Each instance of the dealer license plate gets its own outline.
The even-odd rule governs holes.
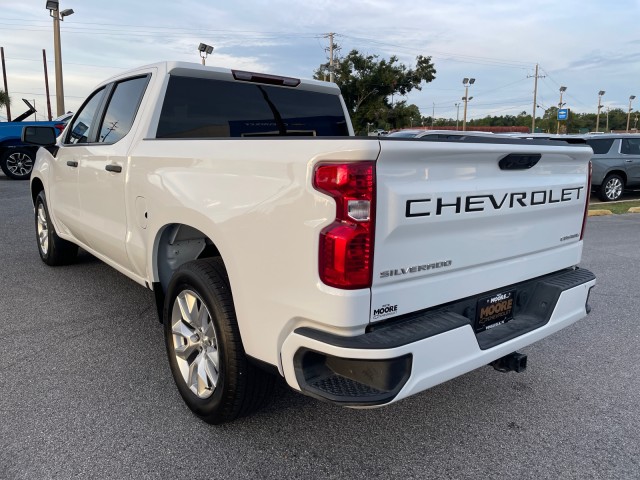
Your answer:
[[[477,303],[476,315],[475,330],[478,333],[505,323],[513,318],[513,313],[516,290],[510,290],[479,299]]]

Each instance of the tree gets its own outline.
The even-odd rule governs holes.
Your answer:
[[[0,90],[0,108],[6,108],[9,104],[10,106],[10,98],[8,94],[3,90]]]
[[[353,49],[349,54],[338,60],[334,67],[334,79],[340,88],[356,132],[366,132],[368,123],[382,128],[396,128],[410,124],[412,120],[417,123],[421,119],[418,107],[414,105],[407,105],[405,101],[394,101],[394,96],[403,96],[414,89],[421,90],[423,82],[427,83],[435,79],[436,71],[430,57],[417,56],[415,68],[409,68],[398,60],[396,56],[379,60],[378,55],[364,55]],[[315,71],[314,78],[324,80],[329,77],[329,63],[324,63]]]

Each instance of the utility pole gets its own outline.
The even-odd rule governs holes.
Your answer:
[[[636,97],[635,95],[631,95],[629,98],[629,103],[628,114],[627,119],[626,132],[629,133],[630,119],[631,110],[632,110],[631,104],[632,102]]]
[[[62,66],[61,50],[60,29],[60,21],[64,21],[64,17],[74,14],[73,9],[67,9],[60,11],[59,0],[47,0],[45,9],[49,10],[50,15],[53,19],[54,37],[55,72],[56,84],[56,94],[57,116],[62,116],[65,112]]]
[[[43,63],[45,80],[46,102],[47,108],[48,122],[52,120],[51,106],[50,97],[48,77],[48,71],[46,57],[46,50],[44,49],[42,50],[43,56]]]
[[[433,102],[433,106],[432,121],[432,129],[434,128],[435,112],[435,102]]]
[[[329,63],[330,82],[332,82],[333,83],[335,78],[334,73],[334,34],[335,33],[331,32],[328,34],[329,42],[330,42],[329,49],[330,60]]]
[[[460,103],[455,103],[455,106],[457,110],[456,119],[456,131],[458,131],[459,117],[459,111]]]
[[[610,108],[608,105],[606,108],[606,122],[605,133],[609,131],[609,114]]]
[[[1,58],[2,68],[4,83],[4,89],[5,93],[9,98],[6,70],[5,64],[4,49],[3,47],[0,47],[0,54]],[[11,122],[11,116],[10,105],[8,101],[6,105],[7,121]]]
[[[536,108],[537,102],[537,94],[538,78],[546,78],[543,76],[539,75],[539,66],[537,63],[535,67],[534,84],[534,91],[533,104],[532,127],[532,132],[530,133],[535,133]],[[532,76],[528,76],[529,79]]]
[[[598,94],[598,105],[597,109],[596,128],[595,132],[599,132],[599,123],[600,111],[602,107],[601,101],[601,97],[606,93],[604,90],[600,90]]]
[[[565,105],[562,100],[563,100],[563,94],[565,90],[566,92],[567,87],[563,86],[561,86],[559,92],[560,90],[560,100],[558,106],[558,116],[559,114],[559,110]],[[558,118],[557,123],[557,134],[559,134],[560,125],[560,121]]]
[[[65,113],[63,80],[61,51],[60,28],[60,18],[58,9],[50,11],[53,18],[54,38],[55,75],[56,83],[56,104],[57,116],[61,116]]]
[[[464,102],[463,126],[463,131],[467,131],[466,130],[467,106],[469,101],[474,97],[468,97],[468,90],[470,85],[474,84],[476,78],[469,78],[465,77],[463,80],[463,84],[465,87],[465,96],[461,98]]]

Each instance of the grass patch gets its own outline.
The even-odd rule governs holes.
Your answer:
[[[640,201],[628,201],[630,202],[612,203],[607,202],[594,205],[590,205],[589,210],[598,210],[603,209],[610,210],[614,214],[620,214],[628,212],[629,208],[634,207],[640,207]]]

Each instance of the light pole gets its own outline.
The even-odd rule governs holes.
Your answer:
[[[563,86],[561,86],[559,90],[560,94],[560,98],[558,106],[558,110],[559,110],[566,104],[562,101],[563,99],[563,93],[566,91],[567,87]],[[560,125],[560,121],[558,118],[557,125],[557,134],[559,134]]]
[[[627,121],[626,132],[629,133],[630,119],[631,110],[632,110],[631,104],[632,102],[636,97],[635,95],[631,95],[629,98],[628,116]]]
[[[73,9],[66,9],[59,12],[59,0],[46,0],[46,9],[50,11],[50,15],[53,19],[54,37],[55,73],[56,83],[56,101],[57,115],[60,116],[65,113],[63,80],[61,51],[60,30],[60,21],[64,21],[64,17],[72,15],[74,13]]]
[[[215,47],[202,43],[200,43],[198,47],[202,61],[202,65],[205,65],[205,61],[206,57],[212,53],[214,48]]]
[[[609,116],[610,108],[608,105],[606,108],[606,122],[605,133],[609,131]]]
[[[457,110],[456,119],[456,131],[458,131],[459,117],[459,111],[460,103],[455,103],[455,106]]]
[[[463,80],[463,84],[465,87],[465,96],[461,98],[464,102],[463,126],[463,131],[466,131],[467,107],[468,102],[474,97],[468,97],[468,90],[469,86],[475,84],[475,78],[468,78],[464,77]]]
[[[595,131],[599,133],[599,123],[600,111],[602,107],[601,100],[602,96],[606,93],[604,90],[600,90],[598,94],[598,103],[597,112],[596,127]]]

